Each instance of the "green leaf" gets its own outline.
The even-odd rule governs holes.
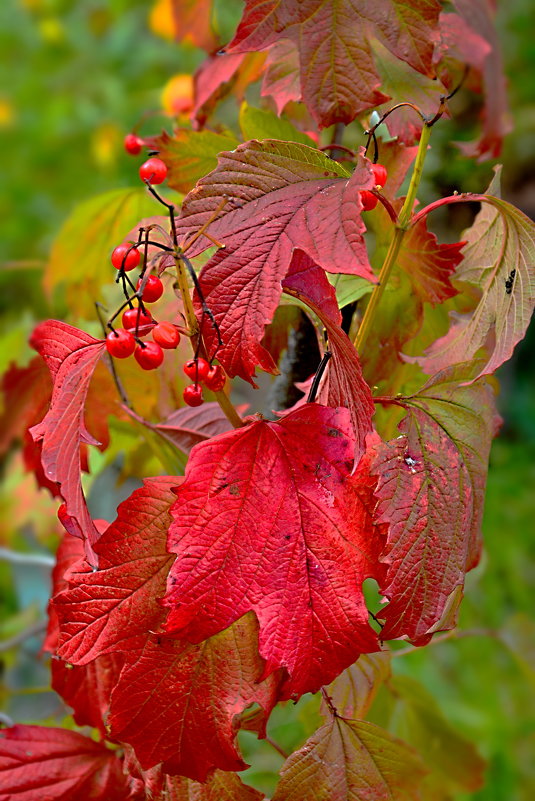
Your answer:
[[[334,274],[327,274],[327,278],[335,288],[339,309],[358,300],[373,290],[374,286],[367,280],[358,276],[342,274],[332,275]]]
[[[295,142],[315,147],[315,142],[307,135],[301,132],[288,120],[278,117],[275,113],[250,106],[245,101],[240,108],[239,124],[245,140],[255,140],[274,139]]]
[[[168,168],[168,175],[167,182],[170,187],[185,194],[194,187],[198,180],[216,168],[218,154],[225,151],[232,151],[239,145],[238,141],[230,134],[221,134],[206,130],[196,132],[185,129],[177,129],[171,137],[165,132],[153,142],[155,146]]]
[[[53,245],[44,276],[44,287],[49,293],[64,285],[71,314],[88,319],[95,318],[95,302],[102,299],[101,288],[103,284],[111,284],[115,279],[117,272],[110,262],[111,252],[141,219],[159,212],[158,206],[144,187],[114,190],[94,197],[77,206],[62,227]]]

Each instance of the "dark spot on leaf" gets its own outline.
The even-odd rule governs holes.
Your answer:
[[[234,496],[239,496],[240,492],[239,487],[236,485],[231,485],[229,489],[230,494]]]
[[[328,436],[333,437],[339,437],[337,438],[343,437],[343,433],[339,430],[334,428],[330,428],[327,432]]]
[[[284,536],[285,540],[290,540],[291,538],[292,537],[288,534]]]

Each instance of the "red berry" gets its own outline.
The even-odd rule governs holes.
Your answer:
[[[143,310],[138,310],[138,308],[132,308],[125,311],[122,316],[122,323],[124,328],[127,329],[135,330],[136,326],[140,328],[153,322],[152,317],[149,313],[143,312]],[[139,323],[138,320],[138,313],[139,315]]]
[[[110,332],[106,338],[106,347],[110,355],[117,358],[127,358],[134,352],[136,345],[134,337],[129,331],[120,328]]]
[[[156,342],[163,348],[170,349],[176,348],[180,341],[180,335],[175,326],[171,323],[166,321],[162,321],[155,326],[152,331],[152,339]]]
[[[214,392],[221,391],[225,385],[226,380],[226,376],[222,368],[218,364],[210,369],[204,380],[206,387]]]
[[[152,342],[148,342],[143,345],[138,345],[135,349],[134,356],[139,365],[145,370],[155,369],[160,366],[164,358],[164,354],[162,348],[156,343]]]
[[[112,264],[118,270],[122,268],[126,271],[129,271],[135,268],[140,262],[140,254],[138,250],[127,243],[117,246],[113,251],[111,257]]]
[[[141,151],[143,145],[143,141],[133,133],[130,133],[125,136],[124,141],[124,147],[126,152],[132,155],[138,155]]]
[[[151,184],[161,184],[166,179],[168,170],[166,164],[160,159],[156,157],[151,157],[139,167],[139,173],[140,177],[143,181],[147,181]]]
[[[196,382],[203,381],[210,371],[210,364],[204,359],[200,357],[196,359],[191,359],[186,362],[183,367],[184,373],[190,378]]]
[[[372,164],[372,170],[374,174],[375,184],[384,187],[386,183],[387,179],[387,171],[383,164],[375,163],[377,164]]]
[[[192,407],[200,406],[203,402],[202,389],[199,385],[193,384],[186,386],[183,392],[183,398],[186,404]]]
[[[360,193],[360,197],[363,207],[363,211],[368,211],[374,209],[379,201],[377,197],[371,192],[363,189]]]
[[[157,277],[153,275],[150,275],[143,291],[142,298],[145,303],[152,303],[157,301],[162,296],[164,289],[162,281]],[[141,288],[142,279],[140,278],[137,284],[137,289]]]

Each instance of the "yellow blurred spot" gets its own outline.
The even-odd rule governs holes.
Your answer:
[[[55,17],[46,17],[39,21],[38,26],[40,34],[45,41],[52,44],[60,42],[64,39],[64,28],[60,20]]]
[[[166,84],[162,92],[161,99],[162,105],[165,111],[173,115],[186,114],[193,108],[193,97],[194,89],[192,76],[188,74],[179,74],[172,77]]]
[[[171,0],[157,0],[149,13],[149,26],[153,33],[166,39],[173,40],[176,32],[171,2]]]
[[[121,144],[121,133],[116,125],[109,123],[104,123],[96,129],[93,135],[91,143],[91,150],[94,160],[99,167],[108,167],[116,161],[118,150]]]
[[[5,98],[0,98],[0,128],[5,128],[10,126],[13,122],[15,118],[15,114],[13,106],[9,100]]]

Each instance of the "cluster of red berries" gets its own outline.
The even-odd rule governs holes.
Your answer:
[[[374,209],[379,201],[376,195],[374,195],[371,191],[365,190],[360,191],[360,197],[364,211],[368,211]],[[376,163],[371,165],[375,180],[375,184],[381,188],[385,185],[387,178],[387,171],[385,167],[378,163]]]
[[[156,156],[152,156],[139,167],[139,174],[142,181],[152,184],[161,184],[166,179],[168,170],[166,164]],[[145,141],[133,133],[128,133],[124,140],[124,147],[127,153],[134,155],[138,155],[141,151]]]
[[[184,372],[194,383],[186,386],[183,392],[183,398],[187,405],[194,407],[201,405],[204,399],[203,399],[201,383],[205,385],[208,389],[214,392],[221,391],[224,387],[226,381],[226,377],[222,368],[218,365],[210,366],[209,362],[201,357],[188,360],[183,367]]]

